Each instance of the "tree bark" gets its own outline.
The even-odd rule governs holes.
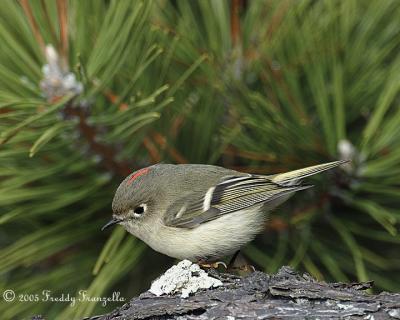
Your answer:
[[[282,267],[276,275],[270,275],[260,272],[255,272],[243,277],[212,271],[210,275],[221,280],[224,285],[217,288],[200,291],[185,300],[178,295],[157,297],[147,291],[109,314],[91,317],[87,320],[174,319],[264,319],[268,318],[281,319],[336,319],[340,318],[351,319],[368,319],[372,320],[385,319],[400,319],[400,294],[383,292],[377,295],[368,294],[365,290],[372,287],[372,282],[360,283],[327,283],[317,281],[307,274],[301,275],[288,267]]]

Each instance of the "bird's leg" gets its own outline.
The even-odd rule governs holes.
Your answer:
[[[238,256],[240,252],[240,250],[237,250],[234,254],[230,260],[228,265],[228,269],[233,269],[235,261],[236,261],[236,259]]]

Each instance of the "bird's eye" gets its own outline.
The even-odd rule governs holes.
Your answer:
[[[136,207],[134,210],[135,215],[136,214],[140,214],[144,213],[144,207],[142,206],[138,206],[140,207]]]
[[[147,208],[145,204],[142,204],[136,207],[132,210],[131,208],[131,211],[133,211],[133,216],[135,217],[139,217],[145,213],[146,209]]]

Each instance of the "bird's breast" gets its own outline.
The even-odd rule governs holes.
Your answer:
[[[245,244],[254,238],[256,234],[263,230],[265,215],[260,211],[260,207],[240,211],[224,215],[214,220],[203,223],[197,227],[191,229],[187,228],[178,228],[166,226],[161,220],[154,222],[150,230],[141,229],[141,232],[130,232],[138,237],[145,242],[152,248],[157,251],[172,257],[180,259],[187,259],[193,261],[213,259],[217,259],[232,254]]]

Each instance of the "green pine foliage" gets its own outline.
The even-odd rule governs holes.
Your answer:
[[[73,0],[3,1],[0,11],[0,231],[0,290],[12,289],[18,294],[42,294],[43,290],[51,290],[52,296],[78,296],[80,290],[86,290],[89,296],[108,297],[118,290],[126,299],[148,288],[151,280],[173,263],[118,227],[111,232],[100,232],[101,226],[110,218],[112,197],[120,181],[133,170],[158,162],[216,164],[245,171],[269,174],[338,159],[351,159],[352,163],[312,179],[316,187],[298,194],[272,214],[264,233],[244,249],[244,253],[257,268],[273,273],[285,263],[328,281],[374,280],[378,290],[399,291],[400,253],[399,223],[400,219],[400,70],[399,1],[282,1],[276,0],[254,1],[123,1]],[[11,303],[2,300],[0,309],[3,319],[21,318],[43,313],[50,319],[80,319],[85,316],[104,313],[121,303],[77,302],[72,308],[68,302],[22,302],[17,300]]]

